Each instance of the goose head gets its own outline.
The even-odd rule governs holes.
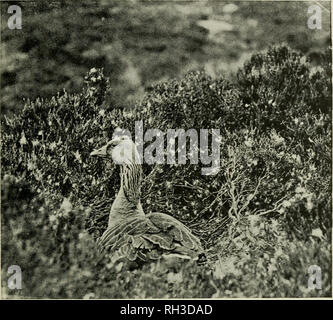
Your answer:
[[[104,158],[102,159],[113,161],[117,164],[128,164],[139,163],[139,155],[135,144],[132,140],[128,135],[117,135],[103,146],[91,152],[89,156]]]

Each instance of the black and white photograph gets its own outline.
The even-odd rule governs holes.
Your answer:
[[[0,58],[1,150],[1,300],[142,300],[142,307],[122,303],[114,312],[121,316],[142,315],[146,317],[179,314],[208,316],[214,310],[209,300],[304,299],[319,300],[332,299],[332,68],[331,1],[119,0],[39,0],[1,1],[1,54]],[[188,299],[182,304],[169,304],[160,309],[144,306],[144,300]],[[188,305],[197,299],[205,299],[204,303]]]

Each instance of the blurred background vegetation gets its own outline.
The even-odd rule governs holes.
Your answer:
[[[84,75],[93,67],[103,67],[105,75],[110,78],[112,88],[105,103],[114,107],[129,107],[157,82],[173,78],[179,78],[189,71],[201,69],[213,77],[223,74],[231,79],[239,67],[256,51],[266,49],[269,45],[283,42],[309,56],[317,64],[318,53],[328,46],[330,41],[329,10],[329,2],[321,2],[323,17],[323,26],[321,30],[309,30],[307,26],[308,7],[315,2],[287,2],[271,1],[267,2],[193,1],[99,0],[67,1],[63,0],[53,1],[40,0],[35,2],[1,2],[1,49],[2,53],[1,68],[1,98],[2,114],[14,113],[23,107],[23,99],[34,99],[38,97],[50,97],[60,91],[78,92],[82,86]],[[21,4],[23,15],[23,28],[19,30],[10,30],[7,25],[9,4]]]

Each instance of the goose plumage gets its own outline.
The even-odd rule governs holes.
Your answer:
[[[123,135],[114,138],[102,147],[92,152],[91,156],[103,157],[107,160],[111,160],[120,165],[120,171],[121,183],[119,191],[111,207],[107,228],[97,242],[100,248],[104,251],[110,252],[115,257],[125,257],[131,261],[144,261],[155,260],[163,256],[172,256],[177,255],[183,258],[196,260],[203,252],[200,240],[182,223],[173,217],[167,214],[155,212],[146,215],[143,210],[140,199],[141,192],[142,168],[138,161],[139,157],[135,144],[130,137]]]

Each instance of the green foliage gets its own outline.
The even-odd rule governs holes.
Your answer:
[[[118,109],[105,103],[111,86],[100,69],[92,69],[85,78],[85,86],[78,94],[70,94],[64,91],[50,99],[39,99],[27,102],[21,114],[4,118],[2,129],[2,187],[3,266],[3,271],[11,264],[19,264],[29,275],[23,295],[29,296],[105,298],[166,297],[271,297],[328,296],[330,292],[331,247],[327,244],[331,241],[331,129],[329,109],[331,80],[324,59],[320,68],[312,72],[304,57],[286,47],[273,47],[265,54],[257,54],[239,71],[239,82],[231,83],[222,78],[214,80],[202,72],[190,73],[181,80],[174,80],[156,85],[135,108],[133,112]],[[144,165],[144,176],[142,202],[145,212],[158,211],[173,215],[190,227],[201,239],[207,252],[207,262],[201,266],[193,262],[163,261],[146,265],[139,269],[134,269],[123,262],[114,265],[96,251],[94,241],[106,228],[109,209],[119,185],[118,171],[116,165],[89,158],[90,152],[110,139],[116,127],[127,128],[133,133],[135,120],[144,120],[144,129],[157,128],[164,131],[170,128],[221,129],[221,167],[217,175],[205,176],[201,173],[202,164],[168,165]],[[323,290],[316,292],[307,290],[307,268],[315,263],[323,270]]]

